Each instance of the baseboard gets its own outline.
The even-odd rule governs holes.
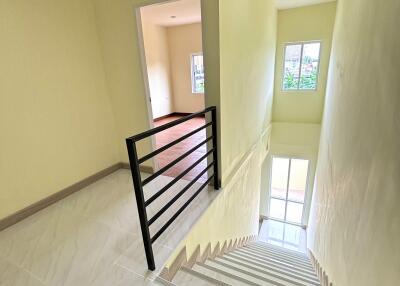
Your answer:
[[[96,173],[78,182],[55,193],[35,203],[0,220],[0,231],[13,225],[24,219],[49,206],[74,193],[99,180],[120,169],[130,169],[129,164],[120,162],[115,164]],[[154,172],[153,168],[149,166],[141,166],[140,170],[143,172],[152,173]]]
[[[153,167],[149,166],[144,166],[140,165],[139,167],[141,172],[152,174],[154,173],[154,171]],[[124,162],[120,163],[121,164],[121,168],[124,169],[130,169],[130,167],[129,163],[122,163]]]
[[[176,112],[172,112],[172,113],[161,116],[153,119],[153,122],[156,122],[169,117],[176,116],[184,116],[191,115],[192,113]],[[205,117],[205,115],[203,114],[199,115],[196,117]]]

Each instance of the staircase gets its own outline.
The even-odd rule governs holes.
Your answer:
[[[285,285],[321,285],[308,256],[302,253],[293,251],[266,243],[258,241],[251,242],[245,246],[223,254],[214,258],[210,258],[202,262],[195,262],[191,268],[185,266],[181,267],[172,280],[173,285],[190,285],[194,286],[201,285],[274,285],[278,286]]]

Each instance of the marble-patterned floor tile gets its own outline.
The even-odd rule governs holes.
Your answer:
[[[24,285],[80,285],[154,285],[154,274],[148,271],[143,245],[131,175],[128,170],[119,170],[55,204],[0,232],[0,258],[10,263],[0,263],[0,274],[16,281],[13,285],[22,281],[28,281]],[[174,222],[153,246],[158,272],[178,244],[215,196],[216,192],[204,190]],[[152,226],[156,232],[196,190],[199,184],[195,184]],[[150,218],[188,182],[181,180],[162,197],[148,208],[148,218]],[[147,195],[153,194],[174,178],[161,177],[146,186]],[[13,277],[19,273],[21,273],[21,278]]]
[[[42,283],[38,279],[34,277],[29,273],[15,265],[5,260],[0,258],[0,286],[46,286]]]
[[[173,249],[162,245],[157,242],[153,244],[153,250],[155,261],[156,266],[156,270],[152,272],[148,270],[147,265],[145,254],[143,246],[142,240],[136,240],[132,246],[122,255],[116,260],[116,264],[129,270],[137,274],[145,277],[150,278],[159,273],[162,269],[162,267],[170,255],[173,251]]]

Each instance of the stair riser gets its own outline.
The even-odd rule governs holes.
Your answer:
[[[311,262],[308,260],[303,259],[305,260],[294,259],[290,257],[285,257],[287,256],[280,255],[266,251],[259,250],[256,248],[246,246],[244,249],[248,249],[250,251],[255,253],[259,255],[267,256],[276,258],[280,260],[289,261],[302,265],[309,266],[307,267],[312,267]]]
[[[221,274],[221,275],[225,276],[229,279],[232,280],[232,279],[236,281],[235,283],[230,282],[229,284],[235,285],[239,286],[244,284],[241,283],[245,283],[247,285],[257,286],[261,286],[261,284],[258,284],[247,280],[242,278],[243,277],[238,276],[222,270],[206,264],[201,264],[199,263],[200,266],[209,270],[210,271]]]
[[[307,255],[302,253],[298,253],[294,251],[287,249],[289,250],[282,250],[277,247],[279,246],[273,247],[275,246],[267,246],[263,244],[254,242],[256,243],[252,243],[251,246],[254,246],[263,249],[271,251],[276,253],[285,255],[290,256],[295,258],[304,259],[304,258],[308,259],[308,257]]]
[[[303,286],[305,285],[301,283],[293,280],[291,280],[281,276],[275,275],[274,276],[268,275],[270,277],[266,277],[266,275],[260,275],[260,273],[255,273],[255,271],[250,271],[247,269],[237,266],[239,265],[235,265],[232,263],[226,263],[219,260],[215,261],[215,262],[227,268],[230,268],[237,272],[240,272],[248,276],[254,277],[255,279],[282,286],[286,285],[286,283],[290,283],[297,286]]]
[[[301,277],[304,279],[312,281],[319,283],[318,277],[317,277],[315,273],[310,275],[308,274],[299,272],[291,269],[287,269],[278,267],[264,263],[259,261],[255,261],[254,259],[231,253],[226,256],[234,259],[241,260],[248,263],[253,264],[258,267],[267,269],[278,273],[282,273],[288,275],[293,275],[293,277]]]
[[[241,268],[252,270],[252,271],[262,273],[263,275],[272,277],[276,279],[284,280],[284,281],[293,283],[297,283],[300,285],[304,285],[304,283],[312,284],[317,286],[320,285],[319,282],[310,280],[283,272],[277,273],[273,271],[269,271],[264,266],[264,269],[250,265],[241,261],[236,260],[228,257],[223,257],[219,259],[221,259],[226,261],[231,264],[237,265],[239,267],[243,267]]]
[[[281,269],[284,271],[294,271],[301,274],[305,274],[310,276],[314,276],[315,274],[315,272],[310,271],[306,271],[303,269],[299,269],[286,264],[277,263],[274,261],[269,260],[266,258],[267,259],[259,258],[255,257],[250,254],[250,255],[247,253],[236,251],[235,251],[231,253],[234,254],[238,254],[239,256],[243,256],[249,259],[257,261],[265,265],[270,265],[277,268]]]
[[[244,249],[235,250],[238,252],[247,253],[247,254],[258,258],[261,259],[267,260],[273,263],[281,265],[298,269],[302,271],[307,271],[313,273],[314,271],[312,267],[311,266],[307,266],[296,263],[291,262],[289,261],[279,260],[279,259],[268,256],[263,255],[259,255],[249,251],[243,248]]]

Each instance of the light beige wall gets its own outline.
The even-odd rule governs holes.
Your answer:
[[[268,127],[270,122],[276,34],[276,10],[272,1],[258,0],[249,1],[245,0],[219,0],[219,29],[221,91],[221,122],[222,146],[222,156],[226,162],[221,166],[225,176],[220,193],[203,215],[167,262],[167,267],[185,245],[190,256],[199,243],[203,251],[210,241],[213,247],[219,242],[244,236],[257,234],[258,230],[261,171],[261,164],[266,155],[269,138]],[[256,106],[256,101],[265,106]],[[252,33],[255,29],[259,33]],[[246,53],[246,62],[243,58]],[[229,101],[238,101],[234,104]]]
[[[200,94],[192,93],[191,70],[191,55],[195,53],[202,53],[202,38],[201,23],[197,23],[195,24],[184,25],[169,27],[167,28],[168,34],[168,40],[170,60],[172,86],[173,88],[174,111],[189,113],[199,111],[205,108],[204,94]]]
[[[332,2],[311,6],[282,10],[278,11],[278,29],[276,58],[275,77],[275,86],[273,108],[273,122],[313,123],[320,124],[322,117],[326,86],[326,82],[331,46],[331,42],[336,10],[336,2]],[[282,82],[284,51],[284,44],[290,42],[311,41],[314,40],[322,40],[317,91],[282,91]]]
[[[139,48],[137,22],[137,17],[135,11],[135,7],[140,4],[154,3],[157,1],[133,0],[116,0],[112,1],[104,0],[92,0],[95,6],[98,31],[101,44],[110,98],[114,113],[117,129],[117,141],[119,149],[119,155],[122,161],[128,162],[128,157],[125,142],[125,138],[140,132],[147,130],[151,127],[149,117],[150,104],[146,99],[145,87],[141,65],[141,56]],[[142,155],[151,151],[152,146],[150,140],[142,140],[139,144],[138,152]],[[145,164],[151,165],[152,161]]]
[[[307,226],[314,182],[314,178],[317,161],[319,144],[320,130],[320,124],[294,123],[288,123],[274,122],[272,125],[272,129],[270,146],[270,151],[267,157],[262,173],[260,208],[260,214],[268,217],[270,188],[270,174],[272,166],[272,157],[274,156],[300,158],[309,160],[309,170],[306,190],[305,205],[302,224]]]
[[[171,86],[170,63],[167,30],[166,28],[152,23],[142,15],[142,26],[146,63],[149,86],[151,99],[152,117],[157,118],[171,113],[174,111],[173,104],[173,95]]]
[[[400,278],[400,249],[399,245],[400,229],[400,152],[400,85],[399,76],[400,56],[399,19],[400,2],[396,0],[388,0],[384,2],[369,0],[354,0],[352,1],[339,1],[334,36],[321,138],[316,181],[308,237],[308,245],[327,272],[334,285],[355,286],[398,285]]]
[[[219,8],[220,16],[219,22],[220,40],[220,59],[221,141],[222,184],[243,156],[271,122],[271,113],[273,93],[273,85],[276,43],[276,12],[271,0],[258,0],[254,1],[240,0],[231,1],[221,0]]]
[[[114,120],[107,92],[106,82],[99,41],[97,36],[94,10],[91,1],[81,0],[65,0],[55,1],[49,0],[27,1],[0,1],[0,57],[1,61],[0,68],[0,219],[5,217],[119,161]]]

